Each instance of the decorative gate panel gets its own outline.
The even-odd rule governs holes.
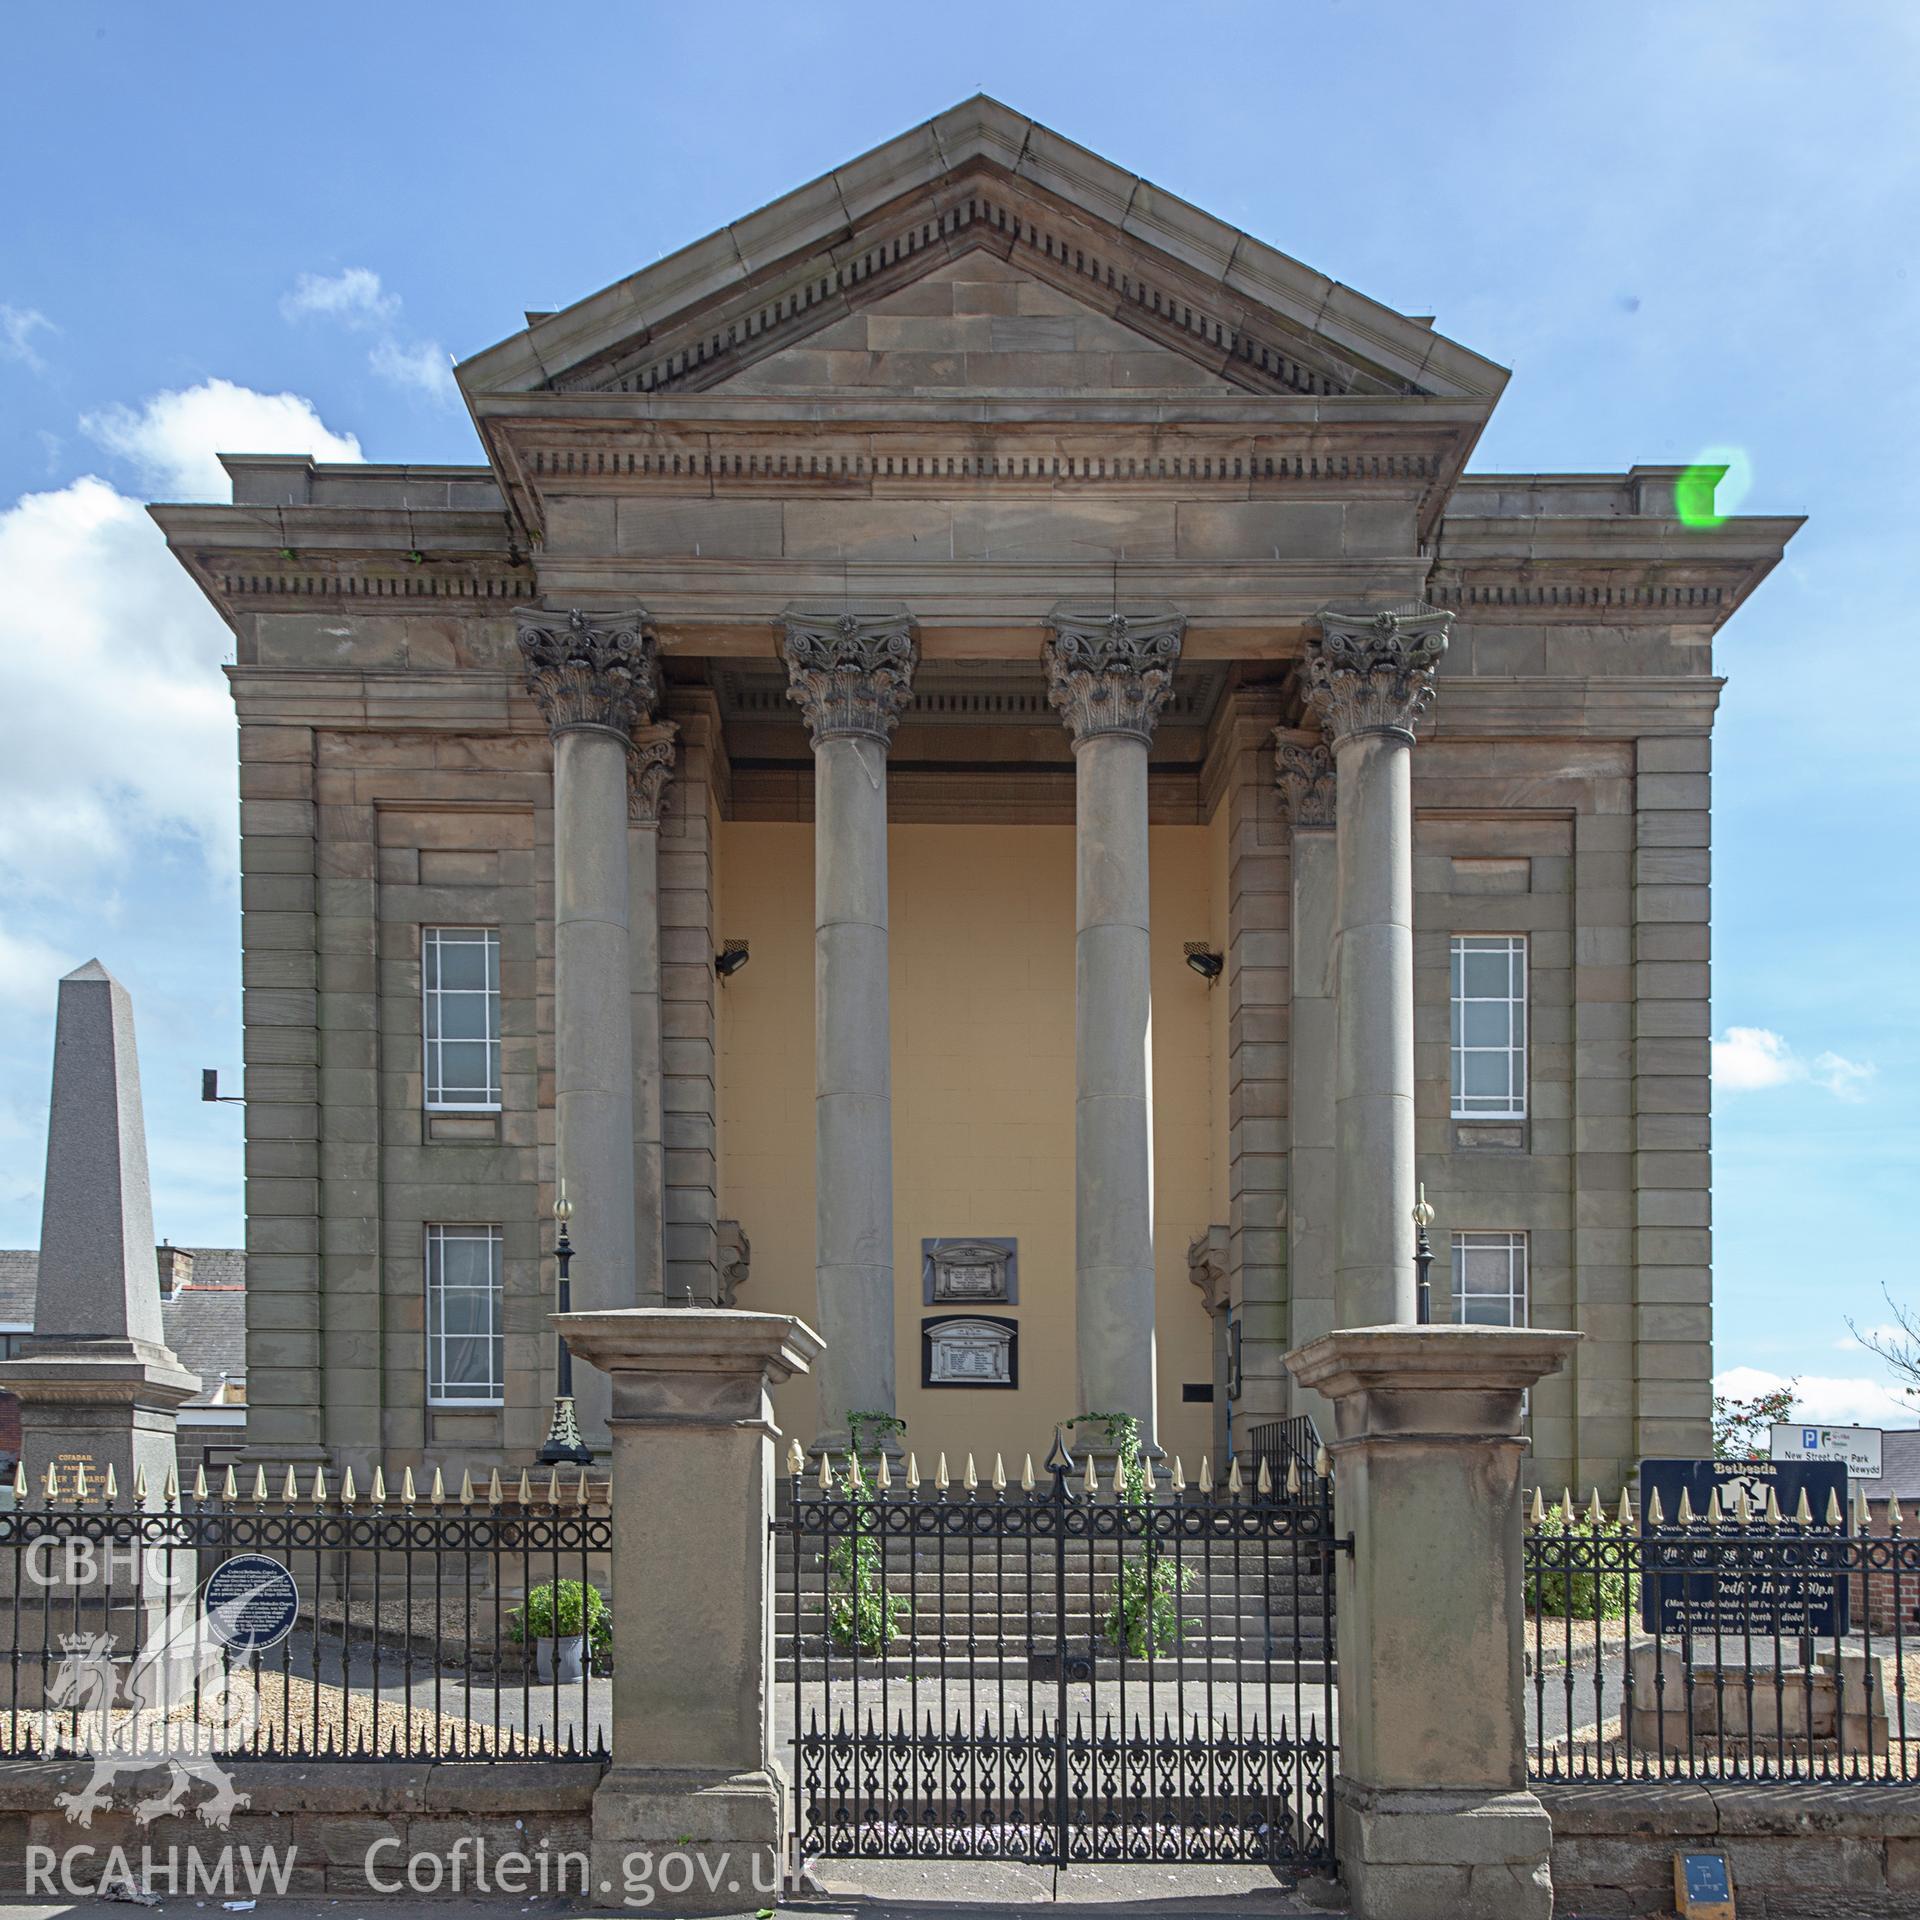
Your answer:
[[[1106,1489],[1057,1442],[1038,1487],[1029,1463],[1021,1485],[977,1484],[971,1459],[958,1487],[888,1468],[828,1467],[810,1484],[797,1457],[779,1519],[781,1680],[803,1856],[994,1859],[1056,1864],[1123,1861],[1268,1863],[1281,1872],[1333,1872],[1330,1787],[1336,1764],[1331,1506],[1327,1481],[1295,1473],[1276,1491],[1264,1461],[1251,1489],[1234,1466],[1224,1488],[1155,1487],[1150,1473]]]

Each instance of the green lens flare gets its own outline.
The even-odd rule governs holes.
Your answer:
[[[1751,487],[1751,466],[1745,451],[1736,447],[1712,447],[1705,451],[1681,473],[1675,488],[1675,510],[1680,521],[1689,528],[1709,530],[1720,526],[1742,503]]]

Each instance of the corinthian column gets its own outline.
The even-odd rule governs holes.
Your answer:
[[[530,608],[519,613],[519,639],[527,684],[552,732],[554,772],[555,1091],[558,1169],[574,1207],[572,1237],[581,1254],[573,1268],[573,1299],[583,1311],[639,1304],[635,1265],[635,1178],[628,823],[629,730],[651,714],[659,690],[656,651],[642,612],[558,614]],[[607,1388],[601,1375],[589,1375],[577,1399],[588,1441],[606,1445]]]
[[[1063,607],[1052,612],[1043,656],[1050,699],[1071,733],[1076,765],[1076,1340],[1080,1409],[1133,1415],[1150,1445],[1157,1429],[1151,1115],[1148,823],[1148,754],[1154,726],[1169,696],[1186,622],[1174,613],[1079,612]]]
[[[790,676],[789,696],[804,712],[815,752],[816,1095],[816,1270],[820,1325],[827,1349],[819,1367],[819,1446],[845,1447],[848,1413],[895,1411],[886,771],[891,734],[910,697],[916,652],[913,622],[903,609],[860,616],[789,611],[781,620],[781,651]]]
[[[665,1298],[663,1071],[661,1007],[659,903],[659,825],[675,760],[678,727],[665,722],[638,729],[631,742],[627,795],[627,843],[630,899],[629,972],[632,1031],[632,1078],[636,1300],[643,1305],[675,1304]]]
[[[1335,1325],[1341,1329],[1415,1320],[1414,1228],[1415,1172],[1412,827],[1410,759],[1415,723],[1433,702],[1433,669],[1446,646],[1451,614],[1416,605],[1383,613],[1322,613],[1320,633],[1305,655],[1306,700],[1334,752],[1337,796],[1336,1074]]]

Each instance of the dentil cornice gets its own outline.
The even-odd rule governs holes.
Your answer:
[[[1403,607],[1376,612],[1344,613],[1328,608],[1319,615],[1320,634],[1308,640],[1304,658],[1307,710],[1318,719],[1332,747],[1363,734],[1381,734],[1413,741],[1415,724],[1432,705],[1434,667],[1445,650],[1453,614],[1417,602]]]

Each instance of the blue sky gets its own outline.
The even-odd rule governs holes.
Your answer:
[[[1845,1328],[1886,1319],[1882,1288],[1920,1304],[1920,1025],[1914,1003],[1920,757],[1913,750],[1917,392],[1920,12],[1909,4],[1432,4],[902,6],[358,5],[168,9],[67,0],[8,15],[8,112],[0,124],[0,1240],[36,1240],[54,978],[97,953],[137,994],[159,1231],[182,1243],[233,1243],[240,1229],[239,1109],[198,1104],[201,1065],[239,1076],[238,969],[227,633],[168,561],[139,503],[216,493],[215,445],[428,461],[479,457],[444,370],[541,309],[575,300],[979,89],[1516,370],[1476,468],[1616,470],[1738,448],[1749,476],[1744,511],[1811,515],[1784,564],[1722,638],[1715,833],[1717,1365],[1740,1386],[1797,1375],[1810,1417],[1877,1413],[1880,1371]]]

